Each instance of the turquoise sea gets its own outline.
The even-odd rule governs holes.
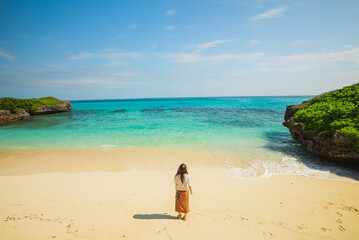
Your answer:
[[[73,108],[70,112],[51,115],[35,116],[28,119],[0,127],[0,148],[63,148],[96,147],[171,148],[193,149],[205,153],[228,166],[228,174],[234,177],[254,179],[270,176],[274,174],[295,174],[327,178],[335,178],[335,174],[342,175],[352,175],[351,170],[338,167],[324,161],[320,161],[315,157],[307,153],[303,147],[291,138],[288,129],[282,126],[286,106],[308,100],[312,96],[297,96],[295,97],[225,97],[189,98],[133,99],[105,100],[71,101]]]

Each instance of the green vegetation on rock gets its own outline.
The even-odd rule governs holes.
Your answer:
[[[319,95],[303,103],[303,105],[300,110],[295,113],[294,117],[296,121],[303,122],[306,128],[311,132],[319,135],[325,138],[330,138],[336,133],[340,133],[346,137],[347,143],[343,146],[354,152],[359,152],[359,83],[342,88],[342,89],[333,91]]]
[[[46,97],[35,99],[37,98],[25,99],[20,99],[16,98],[4,97],[5,98],[0,98],[0,110],[9,110],[13,112],[17,110],[23,109],[29,113],[33,111],[39,107],[43,105],[57,105],[61,103],[62,102],[58,99],[51,97]]]

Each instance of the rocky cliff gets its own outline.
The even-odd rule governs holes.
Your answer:
[[[22,109],[20,110],[18,110],[12,113],[10,110],[0,110],[0,124],[16,121],[24,119],[26,117],[30,116],[30,114],[24,110]]]
[[[60,104],[54,105],[43,105],[39,107],[32,111],[27,112],[23,109],[18,110],[14,111],[6,110],[0,110],[0,124],[5,124],[16,121],[21,120],[29,116],[34,115],[50,114],[64,112],[70,111],[72,108],[72,104],[68,101],[62,100],[61,99]]]
[[[347,142],[347,138],[343,134],[339,133],[335,133],[330,137],[323,137],[318,134],[313,133],[306,128],[304,123],[296,120],[294,116],[297,111],[300,110],[304,103],[297,105],[293,105],[287,106],[285,116],[285,120],[283,123],[284,126],[288,128],[293,138],[305,146],[307,150],[317,156],[343,163],[347,163],[355,165],[359,165],[359,152],[352,151],[347,148],[343,147]]]
[[[72,106],[70,102],[69,101],[61,100],[61,103],[57,105],[44,105],[39,107],[30,113],[32,115],[53,114],[54,113],[65,112],[70,111],[72,108]]]

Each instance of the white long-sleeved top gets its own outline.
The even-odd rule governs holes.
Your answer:
[[[175,176],[174,181],[175,179],[175,184],[176,190],[183,191],[189,191],[189,187],[191,186],[191,178],[189,174],[184,174],[184,180],[182,183],[181,179],[181,175],[179,174]]]

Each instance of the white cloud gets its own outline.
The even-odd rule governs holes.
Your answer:
[[[236,0],[217,0],[213,1],[214,3],[226,6],[246,6],[248,5],[244,3],[244,2]],[[251,3],[254,1],[252,0],[253,1],[247,1]],[[251,7],[253,7],[252,5]]]
[[[5,50],[0,48],[0,57],[1,57],[9,61],[14,61],[16,58],[16,56],[9,53]]]
[[[199,53],[176,53],[168,54],[158,53],[157,56],[163,58],[167,59],[171,59],[173,62],[180,63],[189,63],[210,62],[221,62],[227,60],[251,61],[255,60],[262,57],[263,53],[239,54],[224,54],[208,55],[206,56]]]
[[[215,47],[220,44],[230,42],[237,41],[237,39],[229,39],[227,40],[217,40],[197,45],[197,52],[200,52],[205,50],[206,49],[210,48]]]
[[[302,39],[295,41],[294,44],[301,44],[307,41],[307,39]]]
[[[263,43],[261,41],[257,40],[251,40],[247,41],[247,44],[251,46],[254,46]]]
[[[226,39],[224,40],[216,40],[195,45],[191,43],[183,47],[184,50],[194,48],[193,52],[187,53],[189,52],[169,53],[157,53],[156,55],[161,58],[170,59],[174,62],[179,63],[186,63],[209,62],[219,62],[227,60],[236,59],[242,59],[258,55],[258,53],[247,55],[241,55],[231,54],[223,53],[225,54],[207,55],[203,55],[199,53],[207,49],[216,47],[220,44],[236,41],[239,39]]]
[[[33,37],[30,35],[25,34],[20,36],[22,39],[30,39]]]
[[[175,26],[171,25],[169,25],[164,28],[167,30],[171,30],[175,29]]]
[[[290,73],[299,72],[322,71],[322,70],[329,71],[337,71],[352,67],[359,68],[359,46],[348,46],[348,47],[330,50],[319,52],[300,54],[296,54],[280,56],[273,56],[267,57],[261,61],[257,62],[257,70],[265,72],[273,72]]]
[[[78,60],[95,59],[93,58],[102,59],[107,59],[111,60],[112,59],[123,58],[130,59],[139,60],[143,59],[143,55],[139,53],[133,52],[128,52],[124,53],[115,51],[112,51],[115,49],[107,49],[103,51],[105,52],[99,53],[84,52],[73,55],[70,56],[69,59],[74,60]]]
[[[147,85],[156,84],[155,82],[146,80],[142,75],[142,71],[126,66],[109,66],[105,65],[87,66],[77,65],[73,63],[63,63],[57,64],[48,63],[34,66],[32,65],[17,65],[0,72],[0,85],[11,85],[35,87],[59,87],[78,86],[84,88],[96,88],[101,89],[109,87],[123,87],[131,85]],[[2,78],[6,79],[6,82],[2,82]]]
[[[288,8],[287,6],[282,6],[277,8],[271,9],[265,12],[255,16],[251,19],[253,21],[265,19],[272,18],[274,18],[282,16],[283,14]]]
[[[83,53],[74,54],[76,55],[72,55],[68,58],[71,60],[81,60],[93,58],[96,58],[96,54],[88,52],[81,52]]]
[[[237,54],[233,52],[207,55],[202,52],[154,53],[159,58],[163,58],[166,63],[162,63],[164,68],[154,68],[150,63],[147,67],[141,64],[136,66],[133,62],[123,65],[110,65],[134,55],[121,52],[117,49],[110,49],[94,52],[89,51],[71,55],[72,60],[54,64],[48,63],[32,65],[11,64],[0,66],[0,86],[8,86],[12,88],[25,87],[36,87],[47,93],[51,87],[56,91],[56,87],[73,90],[72,100],[83,92],[82,98],[94,98],[91,94],[85,92],[97,92],[102,98],[135,97],[197,96],[266,95],[303,94],[317,93],[358,82],[359,70],[359,46],[347,46],[345,47],[300,54],[270,55],[258,53]],[[102,63],[88,64],[85,59],[104,59]],[[115,89],[113,95],[109,95],[111,87]],[[153,62],[153,57],[148,59]],[[196,49],[197,45],[192,48]]]
[[[176,14],[176,10],[175,9],[172,9],[168,10],[165,14],[165,15],[170,16],[174,16]]]
[[[325,71],[346,71],[353,68],[358,69],[359,67],[359,46],[348,46],[342,48],[310,53],[301,54],[281,55],[277,56],[273,55],[269,56],[260,52],[244,54],[226,54],[204,55],[198,52],[186,53],[182,52],[176,53],[157,53],[156,56],[162,58],[171,60],[173,62],[182,64],[208,62],[219,63],[225,61],[236,63],[237,62],[247,62],[246,67],[244,70],[248,72],[261,73],[279,73],[283,74],[292,73],[299,73]]]
[[[117,40],[123,38],[125,35],[120,34],[122,35],[117,35],[109,38],[109,40],[113,41],[111,40]]]
[[[83,60],[98,59],[102,59],[107,60],[109,61],[109,65],[113,66],[125,64],[127,62],[124,60],[141,60],[144,58],[143,54],[134,52],[121,52],[116,49],[112,48],[109,48],[97,53],[89,52],[83,52],[76,54],[68,56],[70,60]]]
[[[25,40],[31,39],[38,40],[47,41],[51,39],[48,37],[38,37],[30,35],[25,34],[20,36],[22,39],[27,39]]]
[[[132,24],[128,24],[127,29],[128,30],[134,29],[138,28],[138,25],[135,23],[130,23]]]

